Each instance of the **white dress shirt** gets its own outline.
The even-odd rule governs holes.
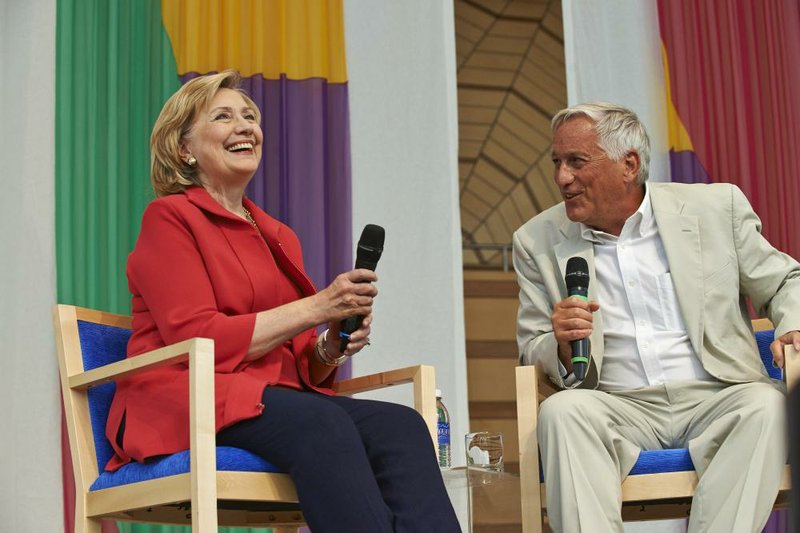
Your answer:
[[[604,356],[599,382],[599,390],[626,390],[683,380],[714,380],[702,366],[691,345],[673,284],[666,255],[653,214],[648,190],[638,210],[626,220],[619,237],[581,225],[581,236],[593,243],[597,294],[603,319],[604,337]]]

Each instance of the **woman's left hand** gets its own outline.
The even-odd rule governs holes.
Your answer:
[[[354,355],[360,351],[369,344],[369,337],[371,330],[371,323],[374,315],[370,314],[364,317],[358,330],[353,331],[350,335],[349,341],[343,354],[350,356]],[[340,322],[331,322],[329,326],[329,330],[327,338],[327,347],[328,353],[339,353],[340,343]]]

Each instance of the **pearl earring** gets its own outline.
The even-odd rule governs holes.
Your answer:
[[[191,155],[187,158],[186,162],[188,165],[194,167],[197,163],[197,161],[195,157]]]

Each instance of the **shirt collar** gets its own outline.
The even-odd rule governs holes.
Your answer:
[[[219,217],[238,224],[242,228],[249,228],[250,223],[232,213],[223,207],[201,186],[194,186],[185,188],[184,193],[191,203],[202,209]],[[246,197],[243,197],[242,202],[244,207],[250,211],[257,224],[260,231],[265,238],[270,242],[278,243],[281,226],[279,222],[266,214],[254,203]]]
[[[638,208],[625,222],[619,237],[607,233],[600,230],[594,229],[581,222],[579,223],[581,238],[592,243],[600,243],[615,242],[621,238],[641,237],[651,231],[655,224],[651,201],[650,200],[649,188],[645,185],[645,192],[643,200]]]

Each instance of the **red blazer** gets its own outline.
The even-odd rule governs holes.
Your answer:
[[[301,246],[293,231],[265,213],[245,197],[244,205],[252,214],[262,232],[263,240],[249,223],[224,209],[201,187],[192,187],[183,193],[160,198],[150,203],[144,213],[140,235],[128,260],[127,273],[132,299],[133,333],[128,345],[128,357],[194,337],[205,337],[215,340],[216,431],[260,414],[264,408],[260,400],[264,387],[278,382],[282,359],[279,353],[269,353],[256,361],[244,362],[253,333],[256,312],[275,307],[278,298],[275,280],[265,273],[263,265],[271,253],[277,265],[297,286],[304,296],[315,294],[315,288],[303,270]],[[133,459],[140,461],[152,456],[177,452],[189,448],[188,366],[180,364],[154,370],[118,383],[107,423],[106,434],[116,453],[105,469],[114,470]],[[333,374],[320,384],[310,383],[308,357],[312,356],[316,337],[314,330],[309,329],[292,338],[291,346],[300,379],[309,389],[332,395]],[[125,419],[124,443],[120,449],[116,438],[124,413]]]

